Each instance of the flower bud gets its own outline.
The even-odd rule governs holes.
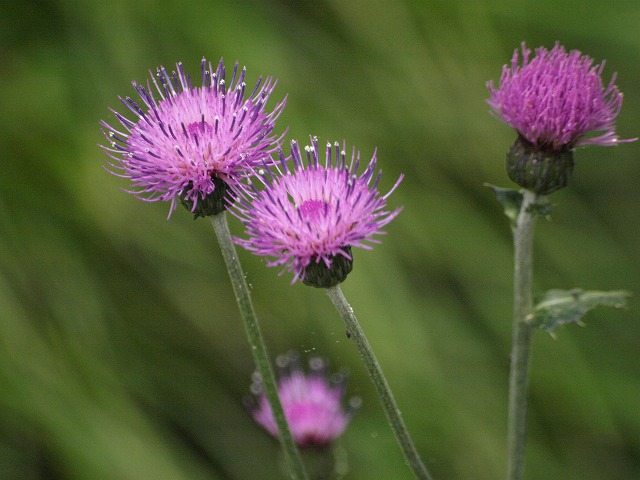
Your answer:
[[[194,218],[210,216],[215,215],[224,211],[233,203],[230,189],[227,183],[217,177],[213,176],[212,181],[215,189],[210,193],[198,200],[194,209],[194,201],[188,196],[188,192],[192,191],[192,186],[190,185],[185,188],[179,197],[182,204],[189,211],[194,214]]]
[[[351,255],[351,247],[347,246],[343,250],[352,258],[348,258],[341,254],[336,255],[331,258],[331,266],[327,266],[322,260],[318,262],[313,261],[305,268],[304,275],[302,280],[305,285],[321,288],[329,288],[337,285],[343,282],[351,271],[353,266],[353,259]]]
[[[506,156],[506,168],[509,178],[520,186],[539,195],[548,195],[566,186],[570,179],[574,168],[573,149],[564,146],[558,151],[546,151],[537,147],[519,135]]]

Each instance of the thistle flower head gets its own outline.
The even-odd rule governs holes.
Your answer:
[[[141,99],[137,102],[128,96],[120,100],[133,116],[131,120],[112,109],[121,126],[115,128],[102,120],[101,124],[109,145],[102,148],[113,159],[108,168],[111,173],[131,180],[133,194],[146,201],[171,201],[169,216],[179,199],[197,216],[216,214],[225,207],[224,192],[227,186],[237,185],[250,169],[270,162],[270,155],[279,146],[281,139],[273,136],[274,122],[284,107],[285,101],[279,102],[271,112],[265,111],[265,105],[277,82],[268,77],[264,82],[260,79],[251,93],[245,99],[245,81],[246,69],[239,70],[236,61],[231,79],[227,84],[225,68],[221,59],[216,69],[203,58],[201,65],[202,86],[194,88],[190,76],[186,74],[181,63],[177,63],[177,71],[170,73],[160,66],[145,87],[132,82]]]
[[[282,266],[295,274],[292,283],[299,279],[310,286],[329,287],[342,282],[351,270],[351,247],[371,248],[370,243],[380,243],[373,236],[385,233],[381,230],[402,210],[385,211],[387,198],[402,180],[402,175],[387,194],[381,196],[377,189],[380,173],[375,176],[376,152],[361,174],[357,173],[360,163],[359,153],[353,150],[350,162],[346,160],[345,146],[326,144],[324,165],[320,164],[317,138],[313,137],[310,146],[305,147],[306,163],[296,141],[291,141],[291,156],[287,159],[280,150],[280,162],[275,174],[267,169],[260,176],[265,188],[236,202],[231,210],[244,224],[248,238],[235,240],[238,244],[257,255],[270,257],[269,266]]]
[[[575,50],[568,52],[558,43],[549,51],[542,47],[537,49],[533,58],[523,42],[521,66],[518,50],[514,51],[511,65],[504,65],[499,88],[495,88],[492,81],[487,84],[491,95],[488,102],[494,113],[519,133],[506,158],[506,168],[509,177],[520,186],[541,195],[547,195],[567,185],[573,173],[574,165],[573,148],[582,145],[614,146],[622,142],[629,142],[637,139],[621,140],[615,132],[615,119],[620,111],[623,97],[614,83],[617,75],[613,75],[607,87],[603,87],[602,74],[605,63],[594,65],[592,59]],[[602,133],[589,136],[593,131]]]
[[[583,145],[613,146],[626,140],[620,140],[615,131],[615,119],[621,109],[623,96],[614,83],[616,76],[614,72],[607,87],[603,87],[602,74],[606,62],[595,65],[593,59],[576,50],[567,53],[564,47],[558,43],[549,51],[543,47],[537,48],[533,57],[523,41],[521,46],[522,54],[521,64],[518,50],[514,50],[511,65],[504,65],[499,87],[495,88],[492,81],[486,84],[491,95],[487,101],[496,115],[512,127],[538,151],[554,152]],[[604,132],[599,135],[586,137],[591,132]]]
[[[322,358],[313,358],[309,360],[310,372],[306,374],[301,367],[298,354],[293,352],[277,357],[276,362],[280,372],[278,384],[278,393],[293,439],[299,447],[326,446],[343,433],[360,401],[356,396],[349,401],[349,407],[345,409],[342,404],[346,383],[346,377],[344,373],[334,374],[329,379],[327,364]],[[255,395],[257,404],[252,412],[253,418],[273,436],[277,437],[277,429],[270,406],[263,391],[259,376],[255,374],[250,391]]]

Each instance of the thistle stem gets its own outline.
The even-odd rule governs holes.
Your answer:
[[[406,459],[416,478],[422,480],[432,480],[432,479],[418,453],[401,416],[400,411],[376,358],[368,342],[366,337],[342,291],[338,285],[326,289],[328,295],[344,321],[348,334],[355,344],[366,369],[373,383],[386,416]]]
[[[522,480],[524,472],[525,453],[527,434],[527,395],[530,359],[530,351],[533,329],[527,321],[528,317],[532,312],[533,238],[536,214],[530,207],[538,201],[538,195],[525,189],[522,203],[515,227],[513,228],[514,246],[514,310],[510,375],[509,382],[508,426],[508,461],[507,480]]]
[[[277,386],[272,367],[259,326],[248,288],[229,229],[225,211],[211,217],[211,221],[220,246],[233,288],[256,366],[260,375],[266,396],[272,411],[278,431],[278,435],[290,472],[290,478],[296,480],[309,480],[299,452],[291,434],[277,391]]]

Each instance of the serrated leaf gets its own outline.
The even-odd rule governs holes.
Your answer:
[[[587,312],[598,306],[608,306],[618,308],[626,307],[626,299],[632,295],[628,292],[623,290],[613,291],[585,291],[581,289],[563,290],[555,289],[547,291],[536,305],[528,321],[530,325],[551,332],[561,325],[572,323],[579,323]]]
[[[502,206],[504,210],[504,214],[509,218],[512,226],[516,225],[518,215],[522,204],[523,196],[520,190],[499,187],[491,184],[485,183],[484,185],[492,189],[495,195],[497,200]]]

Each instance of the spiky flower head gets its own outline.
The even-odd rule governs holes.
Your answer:
[[[297,352],[290,352],[275,359],[279,370],[278,393],[292,436],[297,445],[301,447],[320,447],[327,446],[344,432],[355,410],[360,405],[360,399],[356,397],[350,399],[348,409],[342,406],[346,383],[346,374],[340,373],[329,376],[327,361],[317,357],[309,359],[310,373],[305,373],[300,364]],[[273,436],[277,437],[277,429],[270,406],[263,391],[259,375],[254,374],[251,390],[255,396],[256,404],[252,412],[253,418]]]
[[[238,244],[257,255],[271,257],[268,266],[282,266],[295,274],[292,283],[299,279],[308,285],[319,287],[331,287],[343,281],[352,269],[351,247],[371,248],[371,243],[380,243],[374,236],[385,233],[381,229],[399,214],[401,208],[391,211],[385,210],[387,198],[402,180],[402,174],[388,193],[381,196],[377,189],[380,178],[380,172],[374,177],[376,153],[359,176],[360,156],[353,149],[350,162],[347,162],[344,143],[341,149],[338,143],[326,145],[324,166],[319,160],[318,139],[313,137],[310,146],[305,147],[306,163],[296,141],[291,141],[291,154],[288,159],[280,150],[280,162],[275,173],[268,169],[260,176],[265,188],[236,202],[231,210],[244,224],[248,238],[235,240]]]
[[[115,162],[110,164],[108,170],[114,174],[131,180],[134,196],[147,201],[171,201],[169,216],[174,209],[178,199],[197,217],[215,214],[225,209],[230,195],[225,195],[227,188],[239,184],[252,168],[271,162],[270,155],[279,147],[281,140],[273,135],[274,123],[284,107],[285,100],[279,102],[270,113],[264,108],[276,84],[270,77],[260,78],[250,95],[245,98],[245,67],[240,72],[236,61],[231,79],[227,84],[225,67],[221,59],[216,69],[203,58],[201,64],[202,87],[193,86],[190,75],[186,74],[181,63],[177,63],[177,71],[170,73],[160,66],[145,87],[133,81],[133,86],[140,96],[141,104],[129,97],[119,98],[133,116],[133,121],[112,109],[122,127],[114,128],[102,120],[103,131],[110,143],[102,148]]]
[[[486,83],[491,96],[487,101],[495,114],[518,132],[518,137],[507,158],[507,168],[510,178],[522,186],[542,194],[548,194],[566,185],[573,171],[573,147],[585,145],[613,146],[619,143],[635,140],[621,140],[615,130],[615,120],[621,109],[623,96],[614,83],[616,76],[615,72],[605,88],[601,77],[606,62],[595,65],[593,59],[576,50],[568,52],[558,42],[550,51],[542,47],[536,49],[534,57],[523,41],[521,46],[522,62],[516,48],[510,65],[504,65],[498,89],[491,82]]]

